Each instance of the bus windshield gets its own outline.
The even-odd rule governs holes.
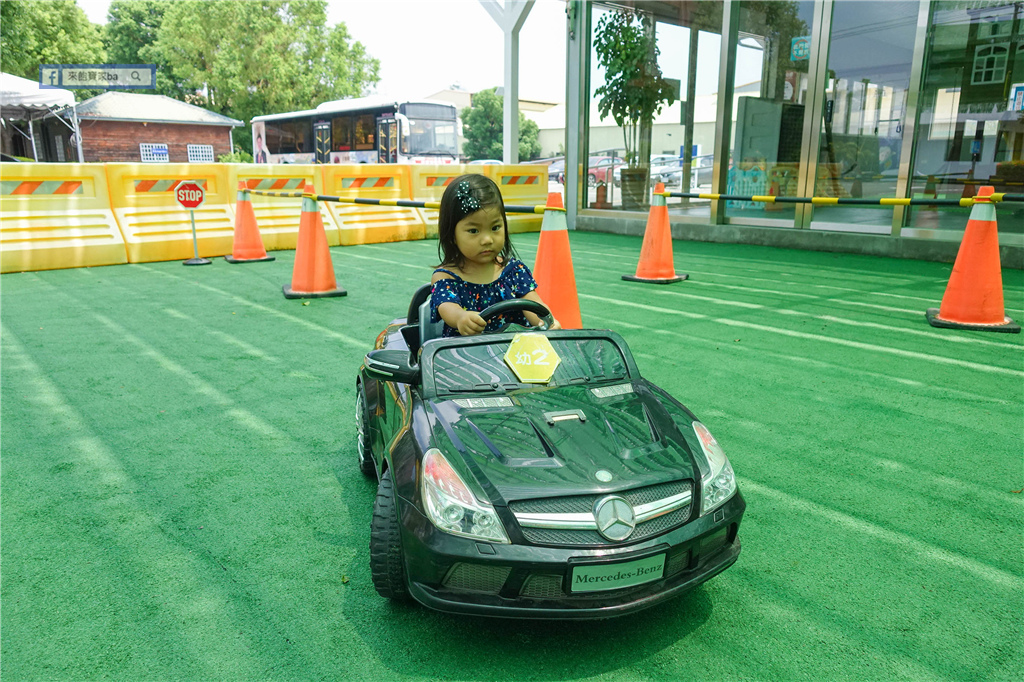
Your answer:
[[[409,131],[404,136],[402,153],[407,155],[450,154],[454,157],[457,152],[455,123],[449,120],[423,119],[409,118]]]

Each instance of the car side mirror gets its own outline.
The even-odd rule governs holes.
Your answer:
[[[409,384],[418,384],[420,379],[420,366],[411,362],[411,353],[407,350],[378,349],[369,352],[364,359],[365,372],[369,377],[379,381],[404,383]]]

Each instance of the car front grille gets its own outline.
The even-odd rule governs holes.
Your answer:
[[[634,507],[693,490],[691,482],[687,480],[657,484],[618,493],[604,493],[589,495],[571,496],[515,501],[508,504],[513,513],[587,513],[592,512],[594,504],[600,499],[610,494],[616,494],[622,496]]]
[[[451,569],[443,581],[445,587],[451,590],[498,594],[512,570],[507,566],[495,566],[467,563],[457,563]]]
[[[592,495],[570,496],[517,501],[510,502],[509,509],[516,515],[587,515],[592,514],[595,503],[608,493]],[[604,546],[624,543],[608,541],[594,529],[583,528],[529,527],[520,520],[522,533],[528,541],[535,544],[566,546]],[[623,542],[630,543],[641,541],[661,534],[684,524],[689,520],[693,505],[689,500],[685,505],[639,523],[629,537]],[[617,493],[635,508],[653,504],[679,496],[692,494],[692,482],[687,480],[659,484]]]

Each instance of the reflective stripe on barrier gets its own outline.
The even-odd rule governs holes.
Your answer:
[[[449,165],[412,165],[410,167],[411,178],[412,198],[419,201],[430,202],[439,202],[446,188],[454,178],[469,172],[483,173],[481,166]],[[422,208],[416,209],[425,225],[425,234],[427,238],[436,238],[438,225],[438,208]]]
[[[127,263],[125,243],[109,204],[107,181],[103,164],[3,163],[0,167],[0,262],[0,272],[11,272],[120,264]]]
[[[239,181],[244,181],[249,189],[265,191],[302,192],[306,182],[312,182],[317,192],[322,191],[322,175],[318,166],[310,164],[226,164],[229,186],[237,189]],[[296,249],[302,206],[302,198],[270,197],[251,194],[250,198],[265,250]],[[337,226],[325,205],[320,205],[328,246],[338,246],[340,242]]]
[[[345,204],[329,202],[325,204],[338,229],[341,245],[350,245],[423,239],[425,235],[425,224],[417,209]],[[382,165],[366,164],[354,164],[338,165],[322,165],[323,194],[348,198],[361,198],[403,200],[412,200],[410,166],[393,164]]]
[[[546,203],[548,184],[547,167],[540,165],[519,164],[521,165],[486,165],[483,172],[499,186],[505,204],[542,206]],[[534,232],[541,230],[542,214],[508,214],[507,218],[510,232]]]
[[[194,255],[189,211],[178,206],[172,190],[181,180],[193,180],[204,184],[206,193],[203,205],[194,211],[197,241],[200,255],[206,257],[231,254],[234,230],[233,206],[236,199],[235,187],[230,186],[226,164],[106,164],[111,206],[124,236],[129,263],[188,259]]]

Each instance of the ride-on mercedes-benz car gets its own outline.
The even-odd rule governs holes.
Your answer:
[[[555,330],[509,326],[501,331],[468,337],[440,338],[440,324],[429,322],[429,283],[415,293],[405,320],[395,320],[378,337],[358,373],[356,408],[358,461],[362,472],[379,480],[370,535],[370,568],[375,589],[394,601],[411,598],[431,608],[458,613],[527,618],[608,618],[654,605],[710,579],[736,562],[740,551],[738,532],[745,505],[728,458],[706,427],[683,405],[641,375],[622,337],[606,330]],[[501,302],[480,313],[486,319],[520,309],[551,320],[543,305],[522,299]]]

